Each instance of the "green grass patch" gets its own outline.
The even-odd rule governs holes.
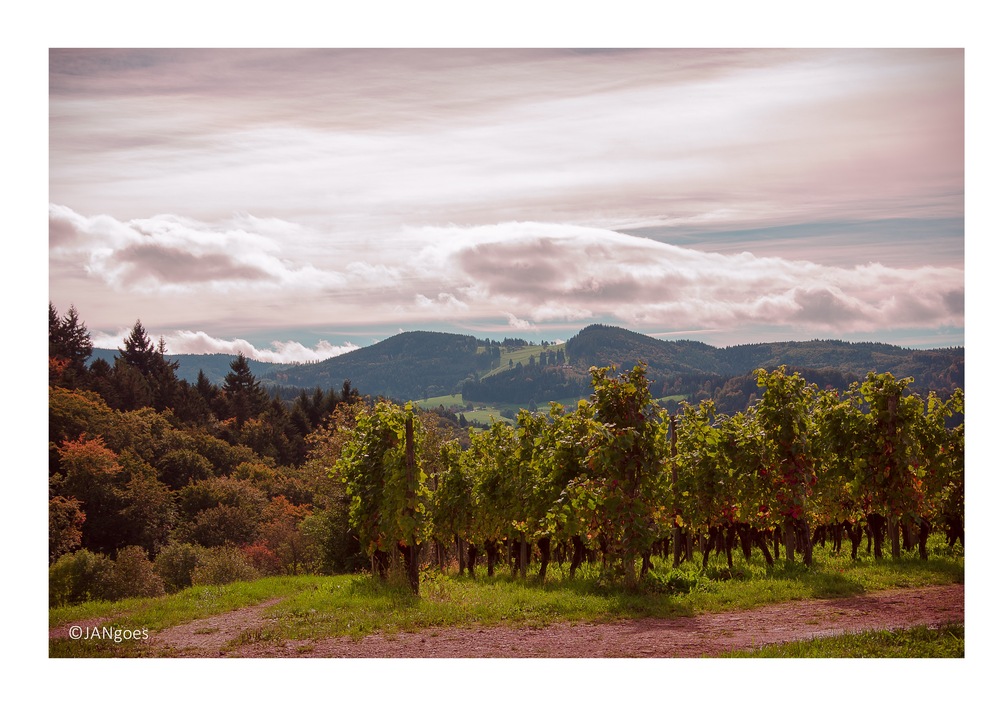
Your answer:
[[[704,571],[699,557],[674,569],[666,559],[654,557],[654,568],[637,590],[625,590],[618,581],[601,572],[600,564],[582,566],[573,580],[568,577],[568,563],[551,565],[544,585],[530,574],[526,581],[513,576],[507,566],[499,567],[494,577],[485,577],[485,567],[480,567],[475,579],[434,570],[422,572],[419,597],[413,596],[402,581],[382,581],[366,575],[276,577],[221,586],[194,587],[166,597],[94,603],[50,610],[50,627],[98,617],[110,617],[118,627],[154,631],[280,597],[263,615],[276,619],[264,630],[251,629],[229,645],[347,636],[358,639],[374,632],[390,633],[438,628],[502,625],[539,627],[557,622],[596,622],[648,617],[671,617],[743,609],[791,600],[848,596],[888,589],[964,582],[964,557],[961,550],[950,550],[941,542],[933,546],[930,560],[922,561],[910,552],[897,561],[864,556],[856,562],[817,546],[812,567],[780,561],[770,568],[756,554],[747,562],[739,554],[730,570],[723,556],[713,555]],[[144,656],[146,648],[142,643],[108,644],[97,641],[54,640],[50,642],[50,656]]]
[[[293,595],[315,584],[316,577],[299,576],[295,577],[271,577],[248,582],[237,582],[222,586],[195,586],[170,595],[156,598],[128,599],[113,602],[93,601],[77,605],[49,609],[49,626],[54,627],[105,618],[104,624],[125,630],[146,630],[151,634],[168,627],[254,605],[272,598]],[[143,640],[83,639],[64,639],[50,640],[50,657],[130,657],[147,656],[149,648]]]
[[[938,628],[921,626],[906,630],[888,631],[875,631],[769,646],[755,650],[739,651],[725,654],[724,657],[806,658],[964,658],[964,625],[947,625]]]
[[[543,350],[548,354],[557,352],[565,349],[565,343],[561,344],[553,344],[544,347],[540,345],[530,345],[516,349],[502,348],[502,353],[498,366],[487,372],[481,373],[481,378],[486,378],[516,366],[519,362],[524,366],[528,366],[532,355],[537,363],[540,354]]]
[[[246,582],[237,582],[222,586],[194,586],[170,595],[156,598],[128,599],[113,602],[103,601],[93,601],[77,605],[49,609],[49,626],[53,627],[96,618],[110,618],[125,627],[145,627],[154,630],[256,604],[271,598],[291,595],[300,591],[309,583],[309,577],[298,576],[294,577],[272,577]]]
[[[489,425],[494,421],[502,421],[508,423],[514,423],[511,418],[502,416],[505,410],[511,410],[515,413],[522,408],[529,408],[530,400],[502,404],[472,401],[468,402],[464,401],[463,394],[458,394],[434,397],[413,401],[416,405],[425,410],[433,410],[440,406],[457,414],[462,413],[467,421]],[[554,400],[570,410],[574,409],[579,401],[577,397]],[[539,412],[547,413],[549,409],[549,400],[535,403]],[[470,404],[474,409],[466,409]]]
[[[415,404],[426,410],[435,409],[440,406],[444,406],[447,410],[453,407],[462,407],[465,405],[462,394],[456,394],[433,397],[414,401]]]

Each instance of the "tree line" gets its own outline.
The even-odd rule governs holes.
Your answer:
[[[209,583],[277,573],[354,570],[360,562],[357,542],[347,525],[344,490],[310,459],[311,440],[340,408],[362,399],[348,380],[338,389],[305,391],[286,401],[270,395],[255,378],[243,354],[236,355],[221,386],[211,383],[202,373],[194,384],[178,378],[162,340],[154,345],[140,320],[131,328],[112,364],[99,359],[87,364],[93,348],[88,330],[73,306],[63,316],[49,303],[49,551],[51,600],[58,602],[148,594],[181,588],[197,580]]]

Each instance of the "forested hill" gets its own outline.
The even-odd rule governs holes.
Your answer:
[[[962,386],[964,374],[964,348],[950,348],[929,350],[915,350],[882,343],[852,343],[835,340],[749,344],[718,348],[692,341],[665,341],[617,327],[604,325],[590,325],[566,343],[567,356],[577,365],[606,365],[612,362],[620,367],[632,367],[637,360],[642,360],[653,370],[676,373],[697,372],[730,376],[744,374],[757,368],[773,369],[783,364],[793,368],[832,369],[862,378],[869,371],[890,372],[897,376],[913,376],[918,387],[941,384]]]
[[[964,347],[927,350],[908,349],[881,343],[849,343],[841,341],[816,340],[805,342],[750,344],[720,349],[720,357],[725,360],[732,371],[749,370],[760,368],[772,369],[782,364],[793,368],[830,369],[861,378],[869,371],[888,372],[897,377],[914,377],[914,387],[921,389],[952,390],[956,387],[964,387]]]
[[[726,375],[733,374],[718,356],[719,350],[707,344],[691,341],[665,341],[617,327],[595,324],[585,328],[566,343],[566,355],[575,367],[605,366],[611,364],[621,369],[631,369],[638,361],[642,361],[653,371],[676,373],[688,373]]]
[[[480,369],[489,367],[482,354],[477,354],[480,342],[472,336],[418,331],[398,334],[378,343],[314,364],[288,367],[270,374],[266,378],[284,386],[339,388],[343,380],[350,380],[355,388],[364,394],[377,395],[406,400],[454,393],[462,381]]]

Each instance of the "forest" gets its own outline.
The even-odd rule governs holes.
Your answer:
[[[553,403],[546,412],[520,411],[514,424],[498,422],[481,431],[461,428],[445,416],[382,398],[367,398],[347,380],[332,388],[303,390],[291,400],[268,394],[242,354],[233,359],[221,386],[200,375],[194,384],[178,378],[162,340],[154,344],[138,320],[112,361],[93,360],[89,332],[72,306],[63,316],[49,304],[49,560],[51,605],[165,593],[196,584],[213,584],[268,575],[369,570],[380,575],[400,566],[416,593],[421,569],[454,567],[473,575],[481,558],[491,574],[499,561],[509,560],[524,577],[531,562],[542,580],[554,555],[572,562],[601,561],[610,580],[637,586],[656,556],[678,563],[699,550],[761,552],[767,561],[811,562],[811,545],[820,537],[848,541],[855,557],[865,532],[873,539],[876,558],[914,548],[924,557],[928,533],[943,530],[951,541],[964,541],[964,454],[963,389],[957,388],[946,398],[911,390],[913,379],[873,370],[843,391],[811,383],[782,365],[754,372],[755,401],[739,411],[724,413],[709,399],[668,412],[655,403],[643,361],[623,370],[594,366],[589,369],[589,396],[570,409]]]

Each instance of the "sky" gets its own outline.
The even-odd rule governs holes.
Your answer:
[[[115,348],[137,319],[173,353],[237,352],[273,362],[318,360],[409,330],[449,331],[485,337],[566,340],[590,322],[613,324],[666,339],[693,339],[716,345],[821,338],[885,342],[918,348],[965,345],[965,52],[961,49],[661,49],[637,50],[504,49],[53,49],[49,55],[49,297],[60,313],[75,305],[98,347]]]

